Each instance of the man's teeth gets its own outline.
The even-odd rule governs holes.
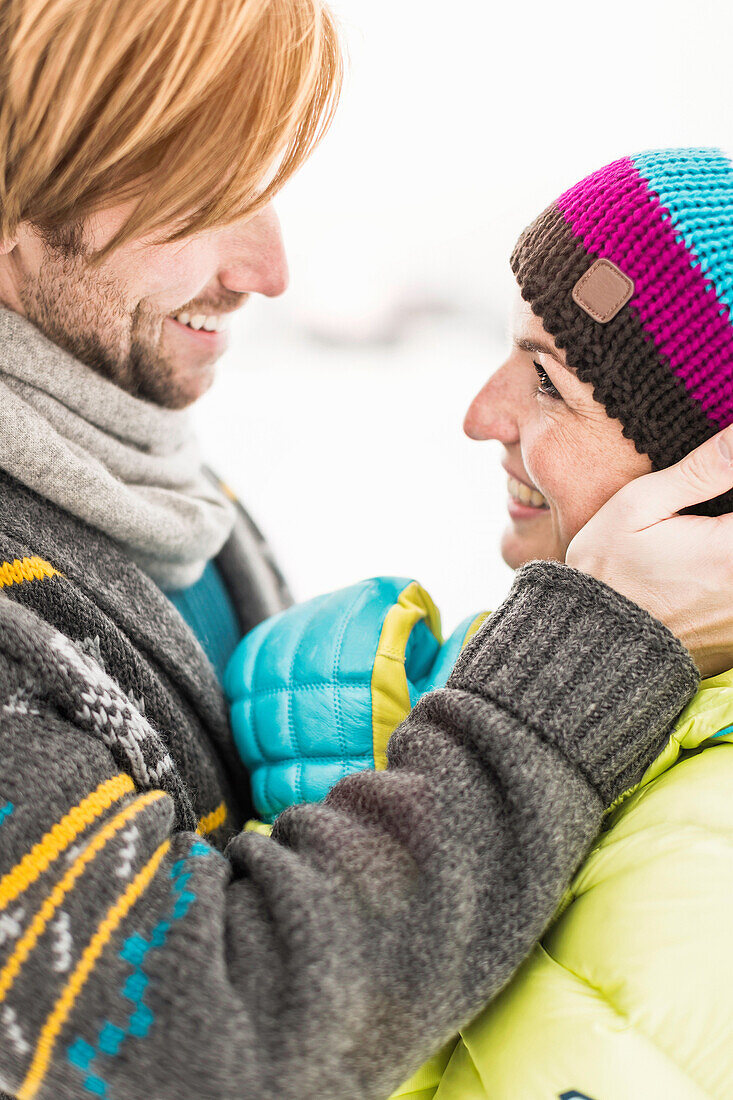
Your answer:
[[[533,489],[510,476],[508,479],[508,490],[510,495],[516,500],[523,504],[539,508],[545,507],[549,507],[547,500],[539,491]]]
[[[171,316],[181,323],[195,330],[205,329],[205,331],[218,332],[226,328],[228,324],[228,318],[224,315],[192,315],[186,312],[173,313]]]

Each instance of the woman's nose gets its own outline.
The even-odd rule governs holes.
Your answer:
[[[510,372],[502,367],[489,379],[473,399],[464,418],[463,429],[468,437],[477,440],[485,440],[494,439],[506,444],[517,442],[519,437],[518,416],[518,396],[512,383]]]

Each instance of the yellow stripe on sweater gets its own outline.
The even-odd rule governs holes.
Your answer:
[[[165,792],[156,790],[145,794],[123,809],[102,828],[94,837],[50,893],[17,943],[11,956],[0,974],[0,1003],[4,1000],[22,966],[35,946],[66,895],[72,890],[85,868],[106,845],[109,840],[132,818],[136,816],[152,803],[166,796]]]
[[[40,580],[63,575],[50,564],[37,556],[15,559],[11,562],[6,561],[0,564],[0,588],[7,587],[27,581]]]
[[[227,807],[223,801],[210,813],[199,820],[196,829],[197,834],[201,835],[205,835],[212,832],[223,824],[227,816]]]
[[[73,1008],[74,1004],[86,981],[105,947],[126,915],[151,882],[170,846],[170,841],[166,840],[161,844],[148,862],[110,909],[85,949],[76,967],[42,1029],[30,1068],[17,1094],[19,1100],[31,1100],[36,1094],[41,1085],[52,1057],[56,1041]]]
[[[71,809],[0,881],[0,911],[26,890],[77,837],[89,824],[123,796],[134,790],[134,784],[129,775],[122,773],[102,783],[80,803]]]

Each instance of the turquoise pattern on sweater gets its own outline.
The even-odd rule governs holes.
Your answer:
[[[112,1096],[107,1082],[101,1074],[102,1070],[93,1064],[100,1054],[115,1058],[127,1038],[146,1038],[155,1021],[154,1013],[143,1001],[150,980],[144,969],[146,957],[150,951],[164,946],[172,924],[186,915],[190,906],[196,899],[196,894],[187,888],[191,875],[189,868],[191,859],[214,856],[216,851],[205,842],[197,840],[192,843],[187,856],[174,862],[169,873],[174,902],[169,916],[155,925],[149,939],[136,932],[127,937],[118,955],[133,968],[121,991],[123,997],[132,1002],[133,1009],[123,1028],[107,1020],[102,1025],[96,1046],[77,1036],[67,1051],[68,1060],[84,1075],[83,1086],[87,1093],[109,1100]]]
[[[202,576],[196,583],[186,588],[165,593],[194,633],[212,664],[220,680],[222,680],[227,663],[240,639],[241,633],[233,604],[228,594],[218,569],[213,560],[207,563]]]

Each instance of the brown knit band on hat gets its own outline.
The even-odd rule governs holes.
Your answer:
[[[573,300],[573,289],[598,258],[579,242],[554,204],[523,232],[512,254],[511,265],[523,296],[560,348],[566,352],[567,363],[581,381],[593,384],[594,398],[604,406],[609,417],[621,421],[624,435],[633,441],[640,453],[649,455],[654,469],[664,468],[679,460],[684,454],[717,430],[669,369],[660,372],[659,356],[631,308],[624,308],[605,325],[596,321]],[[681,422],[689,426],[685,438],[676,429]]]

